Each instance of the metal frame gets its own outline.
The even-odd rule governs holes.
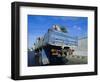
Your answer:
[[[12,10],[11,17],[12,15],[11,19],[12,21],[10,22],[12,22],[11,26],[12,24],[11,38],[12,36],[11,43],[11,54],[12,52],[11,59],[11,78],[15,80],[31,79],[35,79],[46,78],[50,78],[65,77],[80,76],[93,75],[97,75],[97,7],[89,6],[84,6],[68,5],[52,4],[36,3],[20,2],[13,2],[11,5]],[[96,71],[92,72],[88,72],[72,73],[68,73],[54,74],[38,75],[22,76],[20,76],[20,53],[19,55],[20,49],[20,26],[19,28],[20,24],[20,18],[19,14],[20,12],[20,8],[21,6],[32,7],[43,7],[47,8],[45,7],[49,8],[68,9],[87,10],[93,10],[95,14],[94,19],[95,19],[94,21],[95,25],[94,28],[95,26],[94,34],[95,32],[94,38],[95,36],[94,43],[95,41],[94,46],[95,44],[94,50],[95,48],[94,55],[95,53],[94,70]]]

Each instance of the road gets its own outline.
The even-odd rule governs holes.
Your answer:
[[[88,63],[87,60],[87,56],[80,56],[76,55],[72,55],[70,56],[66,56],[68,57],[64,58],[64,62],[66,58],[67,62],[66,65],[70,65],[79,64],[87,64]],[[34,51],[30,51],[29,53],[28,51],[28,66],[40,66],[39,59],[39,57],[34,54]]]

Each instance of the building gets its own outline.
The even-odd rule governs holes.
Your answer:
[[[78,39],[78,45],[75,49],[74,55],[87,56],[88,54],[88,43],[87,45],[88,41],[87,37],[85,37],[83,38]]]

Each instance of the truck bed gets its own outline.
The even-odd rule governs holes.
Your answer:
[[[48,44],[58,46],[63,46],[61,45],[66,46],[78,46],[78,39],[79,38],[70,36],[66,33],[60,32],[61,31],[52,30],[50,31],[49,31],[42,37],[44,38],[42,38],[37,42],[35,46],[37,47],[35,48],[38,48],[44,46]]]

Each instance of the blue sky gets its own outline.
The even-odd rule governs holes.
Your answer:
[[[53,28],[51,27],[56,24],[62,26],[66,27],[68,31],[68,34],[72,36],[76,36],[81,37],[87,36],[87,30],[88,26],[87,28],[88,24],[88,18],[86,17],[80,17],[66,16],[53,16],[39,15],[28,15],[28,46],[29,48],[32,47],[32,46],[36,40],[37,37],[42,36],[46,33],[49,28]]]

